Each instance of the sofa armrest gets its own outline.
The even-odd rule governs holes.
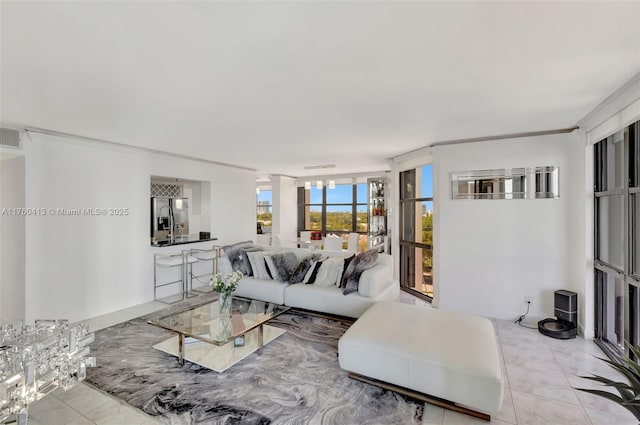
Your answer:
[[[358,291],[359,295],[367,297],[375,297],[382,292],[392,284],[393,280],[389,278],[389,264],[377,264],[372,268],[362,273],[358,286]]]

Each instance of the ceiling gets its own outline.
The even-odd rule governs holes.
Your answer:
[[[255,2],[1,2],[0,120],[4,126],[35,127],[191,156],[257,169],[260,174],[312,175],[354,173],[386,169],[389,158],[439,141],[570,127],[640,71],[640,2]],[[304,165],[336,164],[330,171],[304,170]]]

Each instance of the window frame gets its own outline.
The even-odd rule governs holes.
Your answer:
[[[366,215],[367,201],[358,203],[358,185],[363,184],[366,186],[366,183],[354,183],[350,184],[343,184],[339,186],[352,186],[352,203],[327,203],[327,194],[330,190],[327,185],[323,185],[322,192],[322,203],[311,203],[311,189],[306,189],[303,187],[298,187],[298,234],[302,231],[321,231],[324,237],[329,233],[339,235],[347,235],[350,233],[357,233],[363,235],[367,235],[369,224],[367,220],[365,231],[358,231],[358,207],[364,207]],[[351,230],[335,230],[327,229],[327,207],[351,207]],[[307,220],[306,213],[311,212],[310,207],[320,207],[321,217],[321,229],[314,229],[306,227]]]

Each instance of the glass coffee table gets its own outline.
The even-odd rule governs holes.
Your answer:
[[[220,317],[218,300],[195,306],[149,321],[149,324],[175,332],[177,335],[152,347],[177,357],[181,366],[187,360],[218,372],[222,372],[254,352],[262,355],[263,346],[287,331],[266,324],[268,321],[290,309],[282,305],[237,297],[232,297],[232,315]]]

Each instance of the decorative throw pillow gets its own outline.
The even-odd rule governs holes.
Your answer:
[[[321,267],[324,260],[317,260],[310,270],[310,273],[308,273],[308,276],[305,276],[305,280],[303,282],[306,284],[312,284],[315,282],[318,272]]]
[[[316,277],[314,285],[324,287],[334,286],[336,283],[337,275],[338,275],[343,264],[343,259],[339,257],[328,257],[323,263]]]
[[[292,274],[289,280],[289,284],[294,284],[303,282],[305,277],[312,266],[315,259],[319,258],[318,254],[309,256],[302,259]]]
[[[342,282],[344,275],[347,270],[349,265],[353,260],[355,258],[356,254],[351,255],[351,256],[344,258],[343,265],[337,278],[336,285],[341,288],[343,287]]]
[[[262,251],[264,248],[253,246],[249,248],[239,248],[239,252],[243,259],[241,264],[240,271],[246,276],[253,276],[253,268],[247,253],[248,252]]]
[[[295,270],[298,264],[298,260],[294,252],[284,252],[283,253],[273,254],[264,257],[265,258],[273,279],[283,282],[288,282],[291,276]]]
[[[243,264],[244,258],[242,254],[240,254],[240,249],[245,248],[253,247],[254,245],[252,241],[245,241],[222,247],[223,251],[228,258],[231,263],[233,271],[240,271],[244,268]]]
[[[362,273],[375,265],[378,256],[378,252],[376,249],[372,249],[357,255],[349,265],[343,277],[344,285],[343,295],[347,295],[353,292],[357,292],[360,278]]]
[[[267,280],[271,279],[266,267],[264,256],[270,254],[272,251],[257,251],[251,252],[251,251],[246,253],[251,263],[253,273],[255,278],[263,280]]]

